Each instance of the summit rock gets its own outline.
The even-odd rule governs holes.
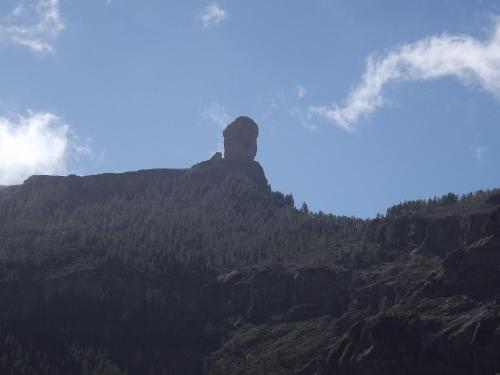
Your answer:
[[[224,158],[227,159],[243,161],[253,161],[257,152],[257,139],[259,130],[257,125],[251,118],[244,116],[236,118],[231,124],[229,124],[223,132],[224,140]]]

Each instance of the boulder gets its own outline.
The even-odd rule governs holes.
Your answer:
[[[257,145],[258,127],[256,123],[248,117],[242,116],[237,118],[230,124],[226,128],[223,132],[224,140],[224,158],[229,159],[243,161],[253,161],[257,152]]]

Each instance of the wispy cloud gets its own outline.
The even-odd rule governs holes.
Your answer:
[[[223,139],[221,130],[225,128],[230,122],[232,118],[227,112],[223,106],[218,103],[212,103],[208,108],[201,112],[201,116],[211,122],[211,124],[217,126],[218,128],[216,135],[217,139],[217,145],[215,151],[220,152],[224,152]],[[210,150],[210,154],[213,154],[214,150]]]
[[[52,43],[59,35],[64,30],[65,26],[60,16],[60,5],[59,0],[20,0],[10,14],[6,22],[0,24],[0,41],[4,43],[14,43],[28,48],[35,53],[41,55],[45,55],[54,53],[54,49]]]
[[[219,24],[227,18],[227,12],[215,3],[214,3],[207,6],[203,11],[200,16],[200,20],[204,29]]]
[[[392,50],[382,57],[370,56],[360,84],[352,90],[345,102],[341,105],[323,106],[314,106],[310,108],[311,112],[320,115],[349,131],[355,130],[358,121],[386,103],[382,94],[384,87],[390,82],[431,80],[449,76],[455,77],[465,84],[475,84],[496,96],[500,96],[500,18],[497,18],[493,32],[490,38],[484,42],[467,35],[454,35],[444,34],[427,38],[410,44],[406,44]]]
[[[209,107],[202,112],[202,116],[210,121],[221,129],[223,129],[230,123],[231,117],[223,106],[218,103],[212,103]]]
[[[310,110],[304,109],[304,107],[301,103],[301,98],[297,90],[298,86],[293,91],[279,92],[274,93],[269,96],[266,110],[261,117],[270,123],[274,122],[287,124],[287,126],[291,124],[297,124],[311,132],[315,132],[319,130],[319,128],[315,121],[316,120]]]
[[[473,154],[475,159],[479,162],[483,161],[484,158],[487,152],[487,148],[485,146],[481,146],[477,145],[472,148]]]
[[[307,92],[305,88],[301,85],[298,85],[296,88],[296,94],[299,99],[301,99],[305,96]]]
[[[12,118],[0,117],[0,185],[13,184],[19,183],[31,175],[36,174],[62,174],[66,173],[69,161],[73,155],[91,156],[91,151],[89,147],[79,145],[71,140],[69,126],[58,116],[49,112],[28,112],[28,115],[18,115]]]
[[[289,115],[293,118],[303,127],[310,131],[314,132],[318,131],[318,127],[313,121],[311,113],[308,111],[304,111],[297,107],[294,107],[289,109]]]

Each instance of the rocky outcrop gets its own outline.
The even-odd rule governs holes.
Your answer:
[[[355,267],[348,276],[331,268],[303,267],[292,270],[273,268],[248,273],[235,271],[222,278],[230,292],[226,292],[226,314],[240,316],[249,326],[241,323],[233,328],[231,339],[214,355],[213,374],[231,373],[235,363],[244,370],[235,373],[258,374],[245,368],[245,358],[256,356],[267,364],[263,368],[281,369],[285,373],[300,375],[356,374],[360,375],[405,374],[497,374],[500,369],[498,350],[500,343],[500,209],[492,198],[483,203],[463,210],[451,208],[430,214],[404,215],[374,220],[367,225],[364,235],[365,252],[375,251],[380,257],[376,262]],[[305,326],[318,341],[309,342],[302,332]],[[293,364],[286,359],[289,352],[297,353]],[[292,343],[299,339],[298,350]],[[288,349],[281,349],[284,341]]]
[[[221,182],[225,178],[230,175],[234,176],[238,175],[247,177],[254,182],[260,185],[267,186],[268,182],[263,170],[260,164],[254,160],[257,152],[257,146],[258,126],[254,121],[247,117],[239,117],[226,127],[223,133],[224,137],[224,146],[225,150],[223,158],[221,153],[217,152],[208,160],[198,163],[191,168],[191,175],[196,178],[212,182],[216,184]]]
[[[226,128],[223,133],[224,139],[224,158],[226,159],[244,161],[253,161],[257,152],[257,146],[258,126],[253,120],[245,116],[241,116],[236,119],[230,124]]]
[[[500,234],[500,211],[494,203],[494,199],[490,198],[487,205],[477,210],[471,210],[470,212],[446,213],[442,215],[427,215],[423,214],[413,215],[404,215],[375,220],[371,221],[365,234],[364,241],[366,248],[376,247],[384,249],[388,253],[395,249],[397,255],[402,251],[413,251],[423,254],[445,256],[458,248],[472,244],[482,238],[492,234]]]
[[[219,276],[218,280],[225,293],[226,304],[225,308],[227,316],[243,316],[252,321],[264,321],[271,319],[278,321],[299,320],[326,314],[339,315],[347,309],[349,298],[348,288],[349,274],[337,272],[331,269],[315,267],[307,267],[291,270],[277,266],[243,272],[233,271]]]
[[[485,306],[454,318],[428,315],[416,315],[409,312],[394,314],[380,314],[354,324],[347,334],[334,345],[321,368],[322,374],[368,374],[372,375],[393,374],[494,374],[500,362],[494,350],[499,344],[498,326],[500,322],[497,309]]]
[[[217,152],[211,157],[212,158],[208,160],[211,162],[216,162],[222,160],[223,156],[222,158],[222,154],[221,152]]]
[[[215,155],[210,160],[204,161],[193,166],[188,176],[198,181],[216,185],[228,177],[242,176],[249,179],[258,185],[267,186],[268,182],[263,169],[259,163],[255,161],[243,161],[231,159],[219,158]]]
[[[464,293],[479,298],[490,298],[493,296],[500,296],[500,238],[492,236],[488,236],[479,240],[472,244],[458,249],[448,255],[443,262],[443,268],[444,272],[438,280],[441,281],[433,289],[439,289],[443,292],[454,293]]]

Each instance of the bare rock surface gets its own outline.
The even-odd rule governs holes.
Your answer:
[[[246,116],[242,116],[237,118],[230,124],[226,128],[223,133],[224,137],[224,158],[243,161],[253,161],[257,152],[257,148],[258,126],[253,120]]]

